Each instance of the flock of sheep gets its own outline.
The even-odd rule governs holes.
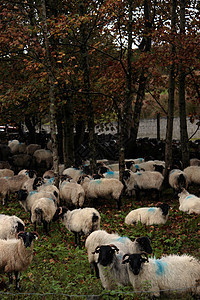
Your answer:
[[[157,205],[153,207],[143,207],[130,211],[125,218],[125,223],[130,225],[139,222],[147,225],[158,224],[165,224],[168,218],[170,208],[168,204],[159,202],[164,179],[163,175],[166,162],[157,160],[145,161],[141,158],[126,161],[126,169],[123,174],[123,184],[119,179],[119,163],[111,164],[106,160],[102,160],[97,163],[97,174],[90,174],[89,161],[79,168],[64,168],[63,164],[59,167],[60,172],[59,187],[54,186],[54,172],[50,170],[52,155],[50,150],[40,149],[33,144],[26,147],[26,155],[32,155],[37,161],[38,165],[44,160],[46,164],[46,171],[39,177],[36,172],[28,168],[15,172],[4,163],[0,161],[0,188],[1,204],[6,206],[10,194],[17,193],[19,202],[23,209],[30,214],[30,220],[34,227],[34,232],[25,232],[25,226],[24,221],[17,217],[0,214],[0,269],[9,274],[9,284],[13,281],[12,275],[15,274],[17,289],[19,285],[19,272],[26,270],[32,261],[33,255],[33,240],[38,238],[36,230],[41,224],[45,233],[49,233],[51,223],[60,219],[66,228],[75,235],[75,243],[80,244],[80,235],[85,235],[86,239],[85,244],[91,269],[91,273],[100,278],[103,288],[111,290],[119,286],[133,285],[134,290],[141,291],[144,281],[150,282],[149,290],[155,296],[159,296],[161,290],[187,289],[200,296],[200,263],[196,258],[189,255],[174,255],[164,256],[160,259],[148,258],[148,254],[152,253],[151,243],[147,237],[138,237],[133,241],[126,237],[122,237],[115,233],[110,234],[101,229],[101,217],[96,207],[96,200],[102,198],[115,200],[118,210],[121,206],[123,193],[129,196],[136,195],[136,200],[140,200],[141,192],[152,190],[156,192]],[[183,212],[200,214],[200,197],[190,194],[187,190],[191,183],[200,184],[200,161],[192,158],[191,165],[183,170],[175,168],[170,170],[168,180],[170,186],[179,199],[179,209]],[[13,156],[18,155],[22,146],[17,140],[8,143]]]

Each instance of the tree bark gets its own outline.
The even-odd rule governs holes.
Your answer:
[[[165,178],[165,182],[167,185],[168,175],[168,170],[172,164],[172,146],[173,130],[174,108],[175,83],[175,53],[176,49],[175,48],[174,39],[176,32],[176,14],[177,2],[176,0],[172,0],[171,17],[171,32],[172,36],[171,51],[171,61],[169,73],[169,82],[168,99],[168,103],[167,124],[166,134],[165,153],[165,172],[164,176]]]
[[[41,1],[42,6],[43,22],[43,26],[44,42],[46,54],[45,58],[46,60],[47,69],[49,80],[49,93],[50,113],[50,123],[51,139],[52,143],[53,161],[53,168],[55,175],[55,184],[58,186],[59,163],[56,134],[56,109],[55,90],[55,86],[54,82],[55,82],[53,75],[53,68],[52,64],[50,51],[49,46],[48,33],[47,24],[46,9],[46,5],[45,0]]]
[[[189,145],[187,129],[186,114],[185,92],[185,77],[186,77],[185,73],[185,69],[180,58],[179,71],[179,105],[180,125],[180,132],[181,144],[182,160],[183,166],[184,168],[188,166],[189,164]],[[181,41],[185,42],[185,12],[186,2],[185,0],[181,0],[180,3],[180,33]]]

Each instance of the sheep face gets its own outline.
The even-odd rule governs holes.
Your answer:
[[[123,179],[124,180],[128,180],[130,177],[130,172],[131,171],[127,170],[123,172],[123,177],[122,175]]]
[[[104,245],[99,247],[99,246],[95,249],[95,253],[99,253],[98,262],[99,263],[103,266],[107,266],[111,264],[113,261],[114,255],[116,250],[118,253],[119,249],[114,245]]]
[[[146,237],[138,237],[136,240],[136,241],[139,245],[140,248],[140,252],[145,252],[149,254],[153,253],[152,252],[152,247],[151,247],[149,239]]]
[[[162,211],[162,213],[165,217],[168,213],[170,208],[168,204],[164,203],[161,204],[157,206],[160,207]]]
[[[23,241],[25,248],[30,247],[32,243],[32,241],[38,237],[37,233],[33,232],[19,232],[18,234],[18,238],[24,239],[23,240]]]
[[[130,254],[125,254],[123,257],[122,264],[129,263],[129,268],[131,272],[133,272],[134,275],[138,275],[139,274],[142,267],[142,263],[143,264],[148,261],[148,259],[141,256],[143,255],[139,254],[134,254],[128,255]],[[129,257],[126,259],[124,258]]]
[[[36,177],[33,183],[33,190],[37,190],[38,186],[39,187],[45,183],[43,178],[41,177]]]
[[[18,200],[21,201],[25,201],[28,195],[28,192],[26,190],[22,190],[22,189],[18,191]]]

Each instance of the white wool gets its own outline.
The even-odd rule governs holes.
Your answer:
[[[125,223],[130,225],[135,223],[140,222],[143,224],[149,225],[156,224],[165,224],[168,218],[168,215],[164,216],[162,212],[161,208],[157,207],[143,207],[131,211],[128,214],[125,218]]]

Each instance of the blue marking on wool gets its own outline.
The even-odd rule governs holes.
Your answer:
[[[83,174],[83,170],[81,170],[80,174]]]
[[[38,193],[37,191],[33,191],[29,192],[29,195],[32,195]]]
[[[107,177],[112,177],[114,174],[114,172],[112,171],[108,171],[106,174]]]
[[[144,162],[143,161],[143,158],[139,158],[140,163]]]
[[[195,196],[195,195],[190,194],[190,195],[185,198],[185,200],[186,200]]]
[[[162,275],[164,274],[167,267],[167,263],[165,262],[160,261],[162,260],[157,259],[155,260],[156,270],[156,275]]]
[[[47,183],[49,184],[53,184],[54,180],[54,177],[51,177],[48,181]]]
[[[101,179],[96,179],[94,180],[95,184],[101,184]]]
[[[115,240],[116,241],[121,243],[125,243],[127,239],[127,237],[123,236],[124,237],[120,237]]]
[[[138,165],[136,164],[135,163],[135,168],[138,169],[140,169]]]
[[[148,212],[152,212],[152,213],[157,209],[154,207],[150,207],[148,210]]]
[[[138,172],[135,173],[140,176],[142,175],[142,173]]]

